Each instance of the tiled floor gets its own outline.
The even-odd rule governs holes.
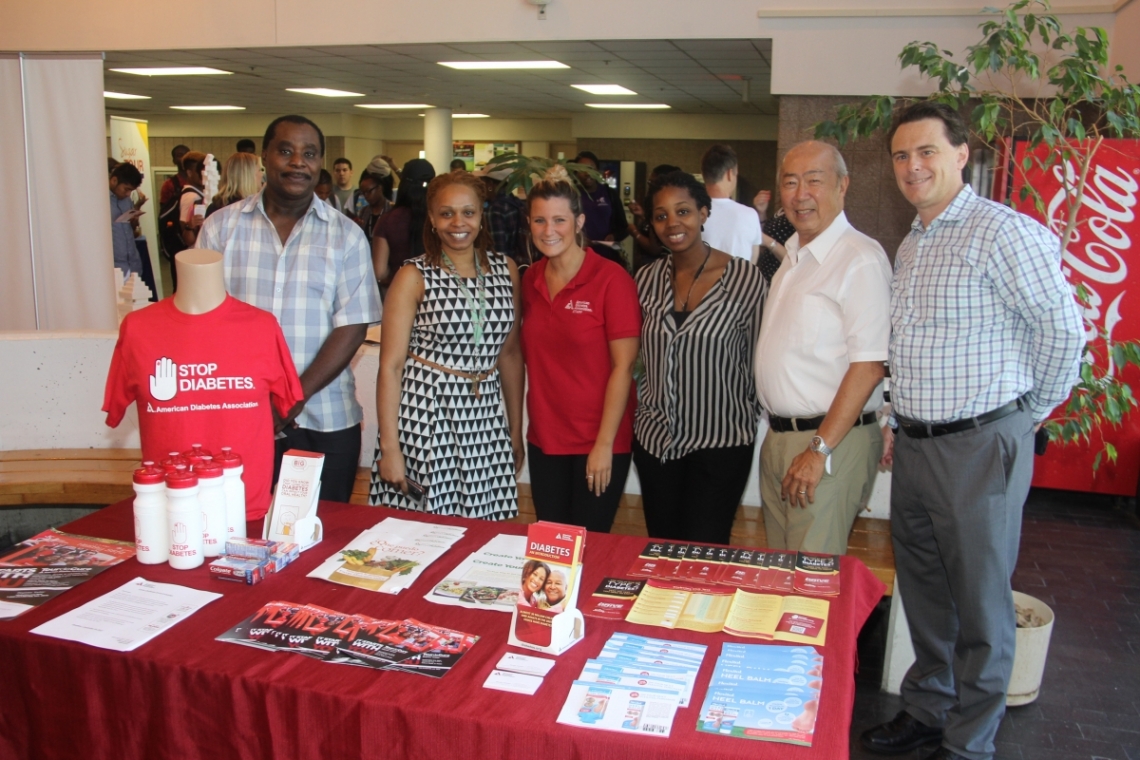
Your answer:
[[[998,760],[1140,760],[1140,523],[1133,512],[1116,509],[1111,498],[1034,489],[1026,505],[1018,566],[1012,587],[1043,600],[1053,608],[1056,618],[1041,693],[1033,704],[1009,709],[997,736]],[[860,639],[860,662],[851,738],[851,759],[880,758],[859,746],[859,734],[868,727],[891,718],[902,707],[898,697],[879,692],[887,606],[883,604],[871,618]],[[908,760],[926,757],[935,745],[899,757]]]

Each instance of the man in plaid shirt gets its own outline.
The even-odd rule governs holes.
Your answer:
[[[300,375],[304,398],[285,418],[277,420],[277,469],[284,451],[294,448],[325,454],[320,498],[347,503],[351,495],[361,448],[362,407],[356,399],[354,377],[348,364],[364,339],[368,324],[380,321],[381,307],[368,244],[357,224],[314,196],[322,165],[326,140],[317,125],[305,117],[292,115],[276,118],[265,132],[262,155],[267,183],[261,192],[216,212],[204,222],[196,247],[223,252],[227,291],[235,297],[276,315]]]
[[[1032,476],[1035,429],[1065,399],[1076,378],[1085,336],[1078,308],[1060,269],[1060,242],[1047,228],[1001,204],[978,197],[961,179],[968,158],[967,127],[955,110],[934,102],[919,102],[898,113],[888,138],[897,184],[918,215],[897,253],[891,299],[891,398],[898,429],[893,437],[891,520],[898,584],[917,658],[900,688],[905,708],[891,721],[862,734],[863,746],[883,754],[899,754],[936,740],[941,746],[927,758],[987,760],[993,756],[995,736],[1003,716],[1015,645],[1015,614],[1010,585],[1018,554],[1022,510]]]

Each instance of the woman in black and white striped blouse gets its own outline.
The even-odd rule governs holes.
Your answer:
[[[758,266],[709,247],[702,241],[701,230],[712,206],[706,188],[690,174],[674,171],[651,184],[648,195],[655,233],[672,254],[640,270],[636,278],[643,319],[641,354],[645,369],[639,380],[633,453],[641,484],[648,532],[651,537],[699,542],[728,543],[734,518],[751,468],[759,411],[754,384],[753,361],[766,285]]]

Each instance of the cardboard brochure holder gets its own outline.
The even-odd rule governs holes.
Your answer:
[[[317,514],[324,455],[300,450],[289,450],[283,456],[280,474],[271,505],[264,521],[262,539],[294,543],[303,551],[323,540],[323,525]]]
[[[550,643],[546,646],[519,639],[516,634],[520,612],[517,606],[513,614],[508,643],[511,645],[557,656],[563,653],[583,639],[585,631],[584,617],[579,609],[573,609],[560,613],[554,614],[550,621]]]
[[[586,532],[584,528],[547,522],[537,522],[528,527],[526,560],[521,581],[520,600],[513,611],[508,644],[553,655],[559,655],[581,641],[585,633],[585,618],[576,606],[582,574],[582,561]],[[566,593],[559,601],[554,598],[560,580]],[[542,581],[542,588],[528,587],[528,577]]]

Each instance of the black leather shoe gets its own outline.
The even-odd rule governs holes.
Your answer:
[[[861,743],[867,749],[878,754],[903,754],[923,745],[941,740],[943,732],[941,728],[927,726],[913,717],[905,711],[901,711],[890,721],[865,731],[861,736]]]
[[[967,758],[944,747],[945,746],[940,746],[939,748],[925,758],[925,760],[968,760]]]

